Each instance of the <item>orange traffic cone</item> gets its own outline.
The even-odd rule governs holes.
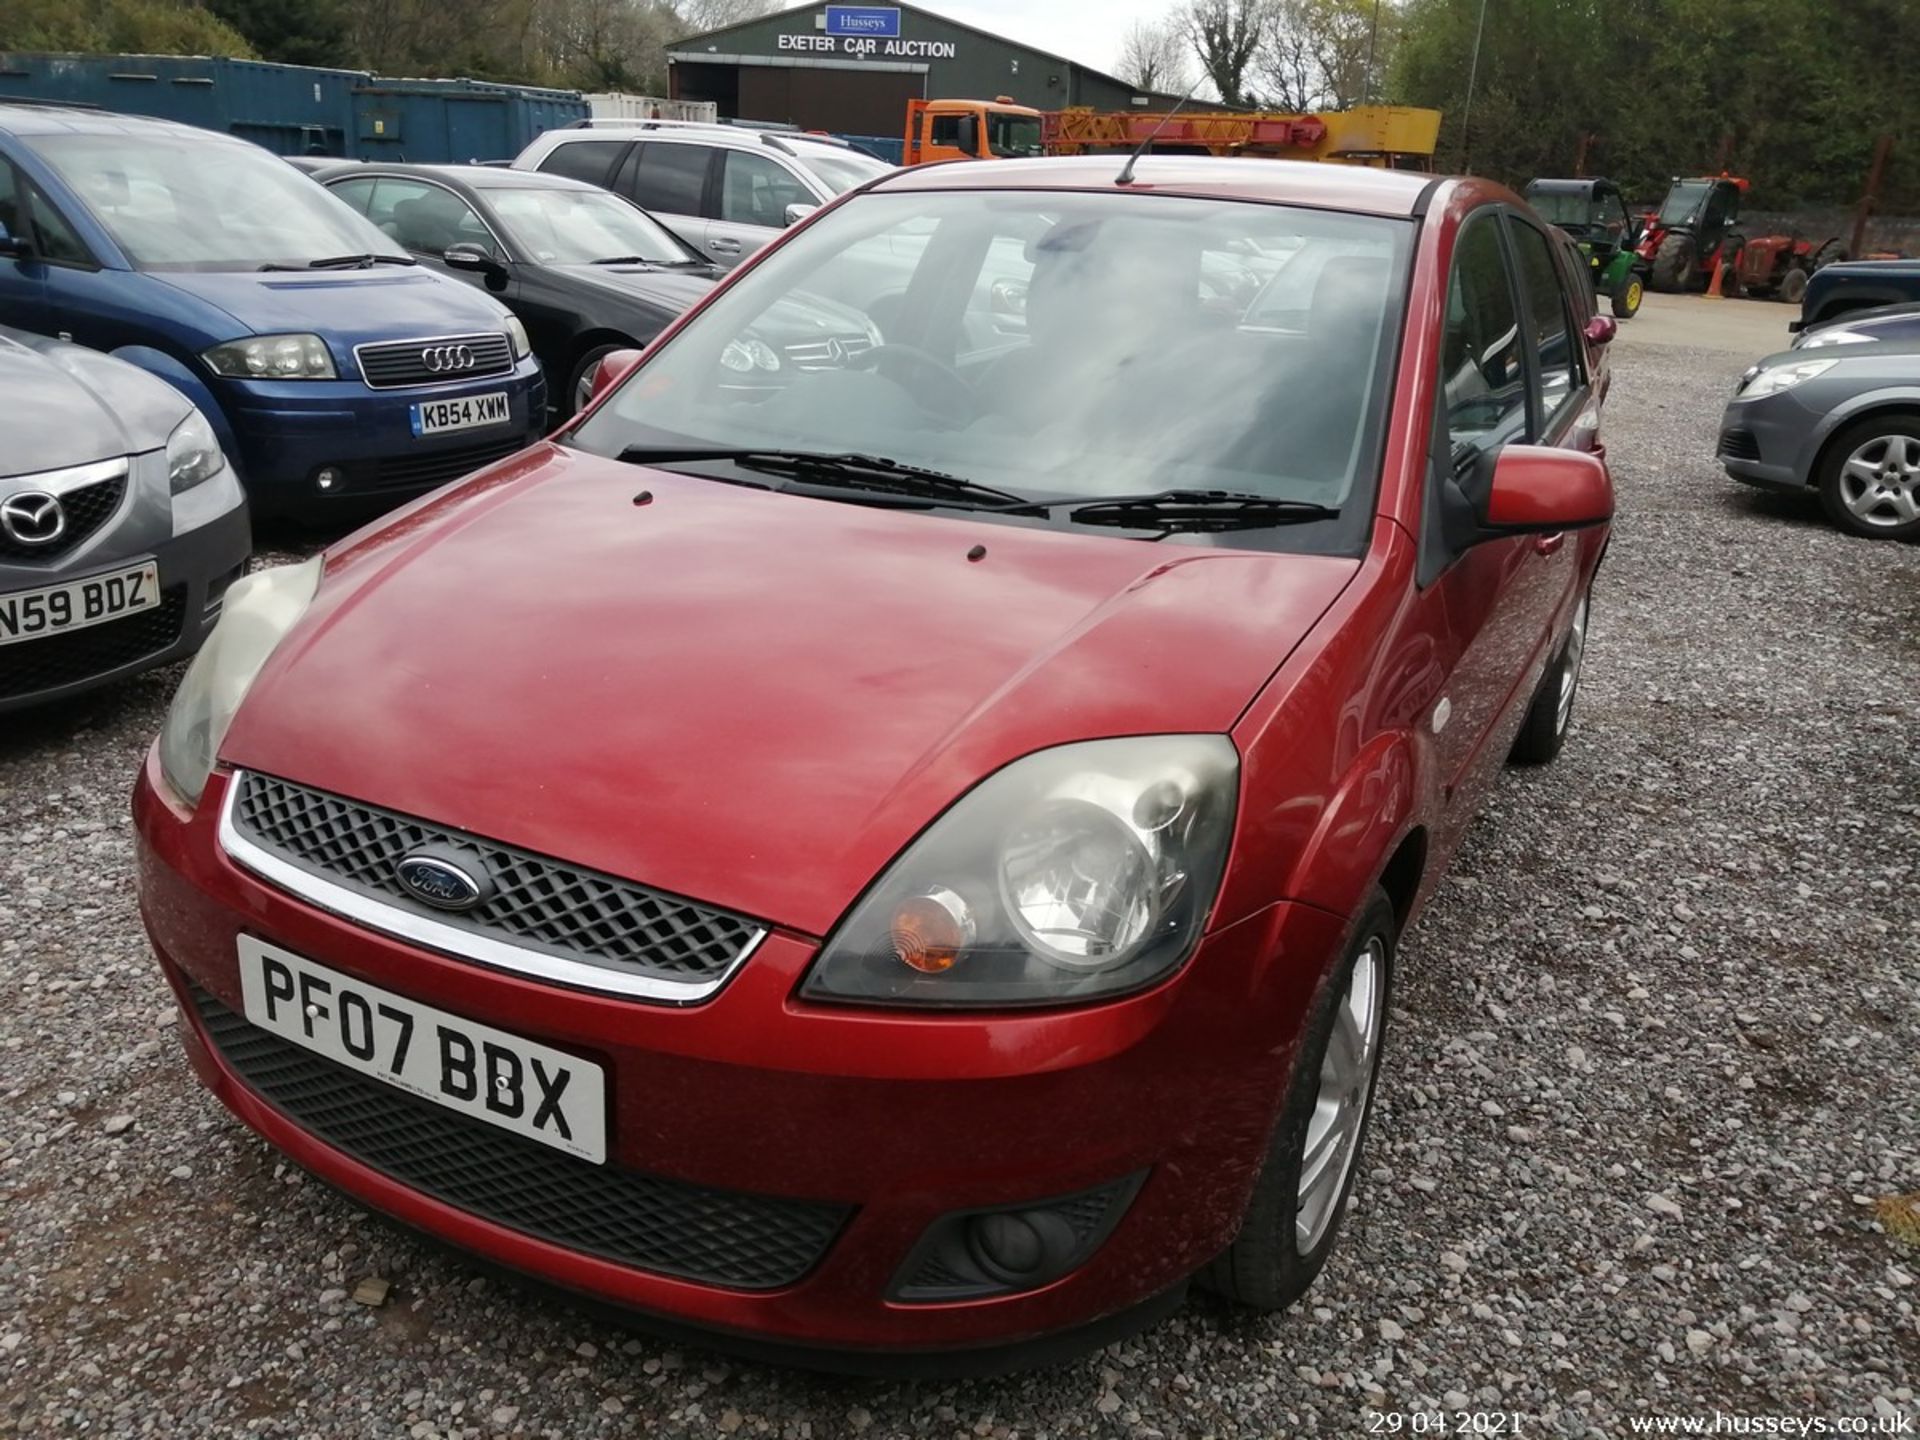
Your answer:
[[[1714,267],[1709,286],[1706,292],[1707,298],[1724,299],[1722,287],[1726,266],[1717,262]]]

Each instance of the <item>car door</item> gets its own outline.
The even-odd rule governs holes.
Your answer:
[[[715,248],[709,235],[709,193],[718,157],[716,146],[654,139],[639,143],[622,162],[611,188],[638,204],[699,253],[726,267],[738,262],[741,253],[736,243],[729,242]]]
[[[1571,560],[1564,536],[1479,538],[1476,519],[1501,450],[1509,444],[1548,441],[1570,429],[1577,402],[1585,398],[1558,276],[1544,233],[1507,217],[1499,207],[1486,207],[1467,220],[1455,242],[1441,350],[1440,392],[1421,542],[1422,609],[1447,658],[1445,690],[1428,718],[1450,829],[1441,842],[1451,845],[1474,808],[1473,801],[1504,760],[1545,662],[1549,633]],[[1537,293],[1520,282],[1543,261],[1549,273],[1548,288]]]
[[[708,228],[708,251],[722,264],[735,264],[776,238],[788,223],[786,215],[790,206],[817,207],[819,200],[803,179],[774,155],[735,149],[721,150],[716,204]]]
[[[100,266],[72,224],[53,204],[43,189],[9,163],[0,158],[0,223],[22,248],[20,253],[0,257],[0,321],[43,334],[75,334],[60,303],[70,288],[72,272],[97,273]]]

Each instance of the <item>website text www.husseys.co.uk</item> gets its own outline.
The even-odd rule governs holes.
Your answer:
[[[1832,1417],[1733,1413],[1715,1410],[1711,1415],[1666,1415],[1637,1417],[1631,1420],[1631,1433],[1638,1435],[1732,1435],[1802,1437],[1823,1436],[1920,1436],[1920,1420],[1914,1413]]]

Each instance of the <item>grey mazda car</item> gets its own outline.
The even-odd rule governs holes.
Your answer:
[[[1798,493],[1816,491],[1831,521],[1849,533],[1870,538],[1909,539],[1920,537],[1920,341],[1884,341],[1799,349],[1769,356],[1751,367],[1742,377],[1723,415],[1717,450],[1729,475],[1753,486]]]
[[[252,539],[241,485],[205,418],[183,395],[136,367],[91,350],[0,326],[0,390],[7,418],[0,430],[0,713],[73,694],[193,653],[211,629],[228,586],[244,570]]]

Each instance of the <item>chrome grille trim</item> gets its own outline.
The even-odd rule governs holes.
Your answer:
[[[459,385],[476,380],[512,375],[516,365],[509,337],[505,332],[482,333],[409,338],[404,340],[365,342],[352,347],[362,382],[374,389],[426,388]],[[426,350],[464,346],[472,351],[475,362],[466,369],[450,372],[430,371],[421,359]]]
[[[676,1005],[694,1004],[714,995],[757,950],[769,932],[758,926],[722,972],[703,981],[678,982],[612,970],[604,966],[572,960],[469,931],[389,905],[288,862],[251,841],[238,827],[235,814],[245,771],[228,774],[217,829],[222,850],[237,865],[278,888],[327,911],[393,937],[457,958],[575,989]]]

